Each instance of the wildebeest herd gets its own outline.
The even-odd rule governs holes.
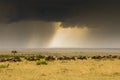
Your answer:
[[[71,56],[73,57],[61,56],[62,57],[50,56],[44,58],[49,61],[52,60],[50,61],[55,60],[82,60],[95,59],[99,60],[106,59],[120,59],[120,56],[116,55],[110,55],[106,56]]]
[[[120,56],[116,55],[112,55],[102,56],[71,56],[73,57],[69,56],[70,57],[66,56],[49,56],[35,55],[21,55],[23,56],[19,55],[1,55],[0,58],[0,62],[7,62],[5,61],[14,62],[19,62],[23,60],[31,61],[35,61],[43,59],[47,61],[61,60],[86,60],[91,59],[98,60],[102,60],[111,59],[109,60],[119,59],[120,61]]]

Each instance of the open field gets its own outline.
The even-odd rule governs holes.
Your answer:
[[[1,52],[0,59],[0,80],[119,80],[120,78],[120,50],[116,49],[115,50],[111,50],[107,49],[108,50],[41,50],[43,51],[37,50],[16,50],[18,51],[14,54],[10,51],[12,50],[4,51],[0,51]]]
[[[31,62],[27,61],[12,63],[14,62],[6,62],[0,63],[0,65],[5,65],[9,64],[9,67],[5,68],[0,68],[0,80],[119,80],[120,78],[120,60],[112,60],[114,61],[108,60],[99,60],[101,61],[93,60],[78,60],[74,61],[72,60],[70,61],[53,61],[48,62],[48,65],[36,65],[36,62],[34,61]]]
[[[35,54],[33,55],[38,54],[45,55],[60,56],[77,56],[81,55],[88,56],[103,55],[120,55],[120,49],[118,48],[114,48],[116,49],[112,48],[108,49],[110,48],[106,49],[108,48],[103,49],[105,48],[99,49],[100,48],[96,49],[92,48],[94,49],[90,48],[77,48],[79,49],[73,48],[64,48],[66,49],[62,48],[49,48],[51,49],[47,48],[40,48],[42,49],[11,49],[5,50],[7,49],[0,50],[0,54],[4,54],[2,55],[7,54],[11,54],[11,51],[13,50],[17,50],[18,53],[16,54],[33,54],[31,55]]]

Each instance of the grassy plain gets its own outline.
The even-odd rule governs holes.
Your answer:
[[[0,80],[120,80],[120,60],[117,59],[113,60],[94,60],[91,59],[87,60],[79,60],[73,61],[75,60],[65,61],[50,61],[49,60],[48,65],[36,65],[36,61],[31,61],[13,62],[0,62],[0,65],[10,65],[7,67],[1,67],[0,70]]]
[[[0,62],[0,80],[120,80],[120,59],[110,59],[100,60],[89,59],[85,60],[61,60],[49,61],[48,60],[47,65],[36,65],[37,61],[29,61],[23,60],[20,62]],[[116,55],[120,55],[120,49],[106,49],[100,50],[96,49],[94,50],[84,49],[78,50],[80,49],[53,49],[43,49],[39,50],[39,49],[37,50],[16,50],[19,52],[16,54],[20,55],[31,54],[33,55],[38,54],[44,55],[61,56],[78,56],[80,55],[87,56],[102,55],[100,56],[107,55],[111,55],[109,54]],[[4,55],[9,54],[11,54],[11,50],[0,50],[0,54]]]

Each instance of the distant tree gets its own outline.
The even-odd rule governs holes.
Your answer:
[[[11,53],[15,55],[17,52],[18,51],[15,50],[11,51]]]

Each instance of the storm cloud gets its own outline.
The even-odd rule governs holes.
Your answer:
[[[96,27],[113,28],[113,25],[115,28],[119,28],[120,15],[120,4],[119,6],[120,1],[116,0],[108,0],[110,1],[104,0],[0,0],[0,22],[3,23],[8,23],[8,24],[17,22],[25,20],[30,21],[28,20],[32,20],[49,21],[55,21],[62,22],[61,26],[62,25],[64,27],[71,27],[83,25],[86,25],[90,27]]]
[[[25,20],[33,20],[50,21],[56,21],[63,22],[64,27],[65,26],[68,26],[73,25],[71,26],[78,25],[93,25],[91,26],[98,25],[105,25],[105,26],[109,24],[111,25],[111,22],[117,25],[118,25],[120,17],[120,9],[119,11],[120,6],[119,4],[120,2],[117,0],[108,0],[110,1],[104,0],[0,0],[0,22],[3,22],[10,23]]]
[[[69,0],[0,0],[0,37],[3,37],[0,39],[1,45],[2,45],[8,41],[4,41],[8,39],[10,40],[8,44],[12,45],[12,43],[14,43],[13,46],[15,41],[17,46],[18,45],[17,43],[24,43],[20,45],[23,47],[24,46],[34,39],[39,40],[37,41],[33,40],[34,45],[35,44],[40,43],[37,45],[42,45],[42,47],[46,46],[49,42],[55,33],[56,31],[56,29],[54,25],[53,26],[54,22],[61,22],[61,27],[66,28],[71,27],[80,27],[85,26],[91,29],[92,31],[89,38],[90,40],[95,41],[103,37],[106,42],[110,38],[113,42],[113,38],[119,40],[120,28],[120,22],[119,24],[120,18],[120,4],[119,6],[120,1],[116,0]],[[8,37],[10,36],[11,38]],[[31,37],[34,36],[33,38]]]

